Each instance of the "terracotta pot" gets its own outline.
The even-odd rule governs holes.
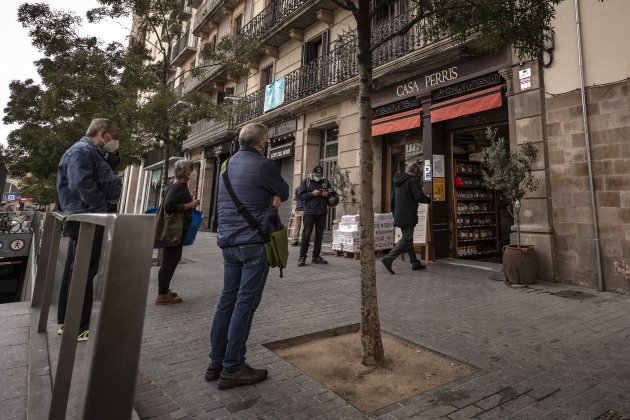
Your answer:
[[[534,284],[537,278],[538,266],[534,246],[532,245],[521,245],[520,248],[515,245],[508,245],[503,248],[503,269],[505,276],[507,282],[517,284]]]

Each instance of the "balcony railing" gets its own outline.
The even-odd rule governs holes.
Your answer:
[[[195,123],[192,127],[188,137],[183,144],[183,149],[188,150],[192,148],[204,145],[204,146],[212,144],[216,140],[224,138],[229,132],[229,131],[234,129],[234,124],[233,120],[227,120],[204,119]]]
[[[201,60],[198,66],[199,74],[193,76],[193,75],[188,76],[184,82],[183,89],[183,93],[184,95],[194,90],[203,84],[211,80],[215,77],[219,75],[224,70],[225,66],[220,64],[214,65],[207,63]]]
[[[193,28],[193,33],[196,34],[202,30],[207,23],[211,16],[219,6],[225,2],[225,0],[207,0],[199,7],[195,16],[195,20]]]
[[[196,54],[197,50],[198,38],[194,36],[191,41],[190,31],[186,31],[173,47],[171,54],[171,63],[176,66],[180,66],[183,64],[194,55]]]
[[[320,57],[292,72],[285,75],[285,98],[281,106],[286,105],[340,83],[358,75],[358,67],[357,58],[358,44],[357,39],[353,38],[343,44],[339,45],[326,55]],[[421,29],[422,22],[418,22],[406,35],[396,37],[388,41],[373,52],[373,67],[375,68],[404,56],[428,44],[422,36]],[[235,123],[239,125],[263,114],[263,108],[265,92],[264,88],[246,96],[240,103],[235,116]],[[373,27],[372,43],[376,43],[398,30],[413,18],[413,11],[409,11]]]
[[[240,34],[246,39],[251,41],[255,40],[259,40],[265,36],[275,28],[279,23],[305,3],[308,3],[308,0],[279,0],[271,3],[242,28]]]

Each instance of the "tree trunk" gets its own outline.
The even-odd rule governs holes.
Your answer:
[[[168,141],[164,141],[163,159],[162,172],[162,179],[161,183],[162,187],[162,192],[166,188],[168,180],[168,176],[170,156],[170,149]],[[160,201],[161,203],[161,198]]]
[[[378,365],[384,360],[384,353],[381,336],[377,297],[375,265],[374,228],[373,187],[373,157],[371,128],[372,112],[371,105],[372,83],[372,57],[370,49],[371,39],[371,28],[369,14],[369,0],[359,0],[357,22],[358,43],[359,93],[359,130],[360,152],[360,189],[361,249],[361,339],[363,350],[362,364],[369,366]]]

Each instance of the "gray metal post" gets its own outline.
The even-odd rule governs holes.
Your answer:
[[[40,314],[37,332],[45,332],[48,320],[49,310],[56,268],[57,259],[63,220],[63,216],[56,214],[52,214],[53,218],[50,247],[47,262],[44,278],[43,294],[40,309]]]
[[[42,302],[46,270],[50,253],[50,247],[53,229],[54,219],[51,213],[46,213],[42,238],[41,247],[39,250],[39,254],[35,251],[35,255],[39,255],[35,280],[35,283],[31,300],[31,308],[41,308]],[[36,247],[38,244],[34,242],[33,246]]]
[[[155,217],[151,215],[108,215],[113,221],[113,226],[106,232],[107,242],[107,249],[104,254],[106,260],[103,284],[95,289],[100,300],[98,316],[92,322],[88,351],[85,358],[84,377],[79,397],[78,417],[82,419],[126,419],[131,418],[137,373],[139,364],[147,296],[155,231]],[[68,220],[84,220],[79,216],[70,216]],[[88,220],[93,221],[96,215],[92,215]]]
[[[70,285],[68,301],[64,324],[63,333],[52,393],[52,401],[49,414],[49,419],[65,419],[75,357],[81,317],[90,262],[95,228],[95,224],[81,223],[77,244],[73,270]]]

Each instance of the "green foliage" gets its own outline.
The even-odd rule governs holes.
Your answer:
[[[473,36],[479,36],[484,48],[491,50],[497,50],[510,44],[514,47],[520,57],[538,57],[542,49],[545,33],[552,30],[551,23],[555,15],[555,7],[563,0],[412,0],[419,14],[426,24],[422,26],[425,38],[431,41],[451,37],[456,44],[464,43]]]
[[[484,182],[488,188],[498,191],[509,204],[508,209],[514,218],[517,225],[517,240],[520,247],[520,223],[519,216],[520,202],[527,193],[535,191],[538,187],[540,181],[532,173],[532,167],[539,151],[528,141],[521,144],[519,152],[510,152],[509,146],[503,137],[497,138],[497,129],[487,128],[486,135],[492,144],[488,147],[483,149],[482,173]]]
[[[21,196],[33,198],[34,202],[40,204],[45,205],[55,203],[57,199],[55,177],[51,176],[47,178],[36,178],[32,176],[27,176],[22,179],[20,186]]]
[[[350,174],[348,170],[342,170],[337,167],[335,167],[332,177],[331,182],[334,189],[338,194],[345,214],[349,205],[354,207],[357,202],[355,186],[352,183],[350,179]]]

